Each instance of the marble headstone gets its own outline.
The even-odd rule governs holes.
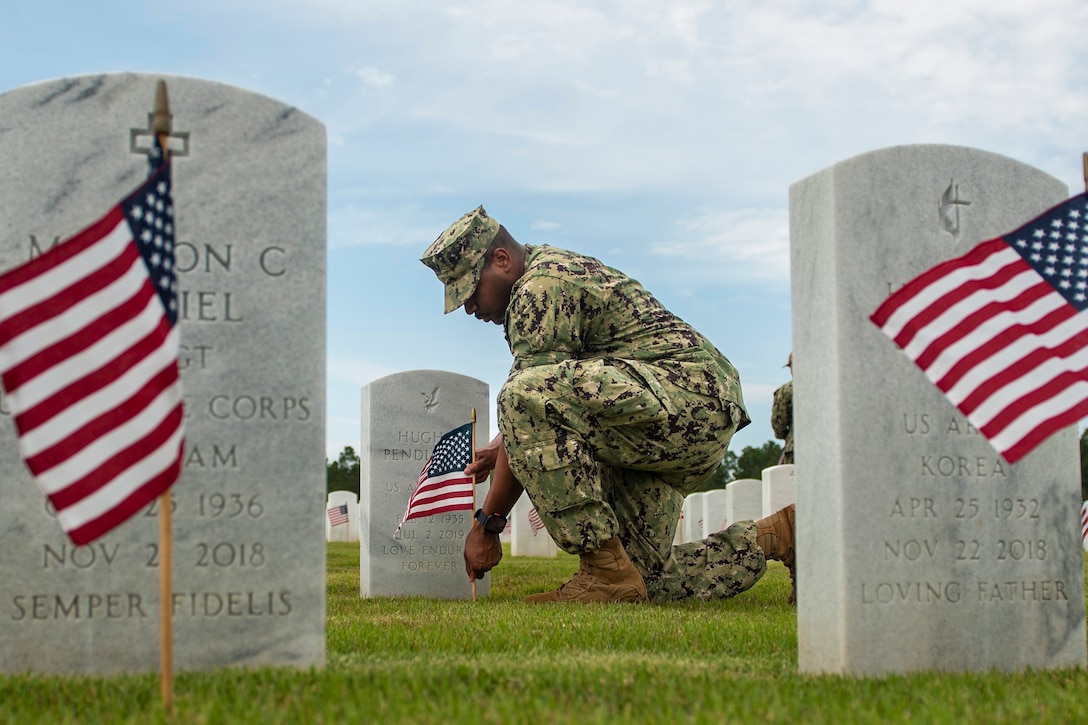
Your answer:
[[[444,434],[471,421],[472,409],[476,409],[476,447],[488,442],[488,385],[481,380],[445,371],[415,370],[385,376],[361,388],[362,439],[361,443],[360,588],[362,597],[419,595],[447,599],[472,598],[463,557],[463,545],[473,519],[473,510],[456,511],[407,521],[397,534],[397,527],[406,510],[410,494],[435,444]],[[487,596],[491,577],[486,576],[475,584],[477,596]],[[485,482],[476,486],[477,508],[483,503],[489,486]]]
[[[98,219],[146,178],[149,128],[157,80],[166,80],[173,118],[173,182],[186,443],[182,476],[173,489],[173,653],[177,670],[266,665],[323,666],[325,658],[325,544],[322,523],[325,494],[325,279],[326,139],[323,125],[298,109],[250,91],[195,78],[134,74],[63,77],[0,94],[0,270],[22,263]],[[154,671],[159,665],[159,557],[157,503],[88,546],[75,548],[63,533],[19,457],[9,410],[0,404],[0,478],[4,501],[0,515],[0,672],[95,673]]]
[[[762,516],[768,516],[790,504],[796,502],[794,478],[794,464],[782,464],[762,469]]]
[[[511,512],[508,525],[511,530],[511,556],[528,556],[552,558],[556,557],[558,549],[539,517],[535,515],[535,510],[527,494],[523,493]]]
[[[330,542],[357,542],[359,538],[359,513],[360,509],[358,497],[354,492],[343,490],[337,490],[328,494],[326,505],[325,525],[326,529],[326,540]],[[328,509],[345,505],[346,509],[347,521],[333,526],[332,521],[328,513]]]
[[[762,481],[755,479],[739,479],[728,483],[726,487],[726,519],[732,523],[749,520],[755,521],[762,518]]]
[[[728,519],[726,515],[726,489],[716,489],[705,492],[703,499],[704,536],[723,530],[728,527]]]
[[[683,507],[684,513],[684,518],[682,523],[684,544],[702,540],[705,536],[705,526],[703,514],[703,500],[705,495],[702,491],[686,495]]]
[[[674,536],[674,546],[691,542],[692,526],[701,516],[701,505],[697,512],[693,507],[693,502],[690,494],[686,496],[682,505],[679,518]]]
[[[796,454],[804,464],[797,474],[798,639],[801,671],[865,675],[922,670],[976,671],[1085,666],[1084,559],[1078,535],[1079,469],[1076,431],[1071,428],[1056,435],[1014,465],[1007,464],[913,363],[868,318],[892,291],[939,262],[964,254],[980,242],[1010,232],[1067,197],[1066,185],[1047,174],[1008,158],[975,149],[938,145],[891,147],[850,158],[791,186],[791,254]]]

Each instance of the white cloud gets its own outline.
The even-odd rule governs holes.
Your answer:
[[[714,3],[703,0],[596,2],[587,0],[435,2],[422,14],[416,4],[362,4],[341,0],[320,0],[306,21],[354,51],[363,46],[375,60],[356,63],[352,76],[382,90],[381,96],[322,98],[316,111],[337,138],[355,139],[337,151],[384,179],[426,166],[439,184],[463,188],[491,183],[539,192],[620,191],[638,188],[705,190],[708,198],[736,197],[744,204],[784,203],[788,184],[848,156],[894,144],[936,142],[972,145],[1038,164],[1044,146],[1077,144],[1080,121],[1088,112],[1081,39],[1088,20],[1088,6],[1080,0],[1041,0],[1031,3],[978,0],[760,1]],[[1039,130],[1037,148],[1008,147],[1025,128]],[[266,11],[286,18],[297,0]]]
[[[362,206],[354,202],[342,203],[330,207],[328,218],[329,249],[374,245],[409,246],[424,249],[448,224],[448,220],[430,224],[426,222],[427,214],[421,213],[417,205],[383,204],[380,199],[376,199],[373,206]]]
[[[703,276],[712,276],[730,279],[787,281],[789,277],[789,232],[787,215],[783,209],[743,209],[720,211],[705,211],[697,216],[676,222],[676,235],[666,242],[655,243],[650,249],[653,254],[684,259],[692,263],[691,269]]]
[[[389,73],[372,66],[366,67],[354,70],[353,74],[360,79],[365,86],[373,88],[385,88],[394,86],[394,79],[393,75]]]
[[[908,4],[894,0],[877,0],[865,3],[813,4],[799,13],[796,2],[767,2],[734,16],[730,56],[760,59],[753,69],[756,81],[775,76],[777,92],[801,98],[804,106],[821,106],[820,98],[837,105],[843,98],[865,103],[864,94],[875,93],[874,102],[890,104],[899,112],[923,115],[931,123],[979,123],[999,127],[1082,115],[1088,101],[1069,83],[1080,77],[1076,70],[1083,62],[1082,39],[1088,8],[1078,0],[1043,0],[1031,3],[996,3],[985,0],[917,0]]]

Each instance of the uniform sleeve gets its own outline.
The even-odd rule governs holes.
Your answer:
[[[523,280],[512,297],[508,314],[507,336],[513,358],[513,371],[579,357],[584,349],[589,325],[601,308],[600,304],[583,286],[553,276],[535,276]]]

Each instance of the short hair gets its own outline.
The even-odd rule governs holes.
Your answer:
[[[489,245],[484,256],[484,265],[490,264],[494,251],[501,248],[511,252],[517,250],[520,246],[504,226],[500,225],[494,238]]]

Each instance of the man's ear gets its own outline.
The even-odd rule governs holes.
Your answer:
[[[512,267],[513,259],[508,250],[500,246],[492,252],[490,263],[498,270],[505,273],[509,271]]]

